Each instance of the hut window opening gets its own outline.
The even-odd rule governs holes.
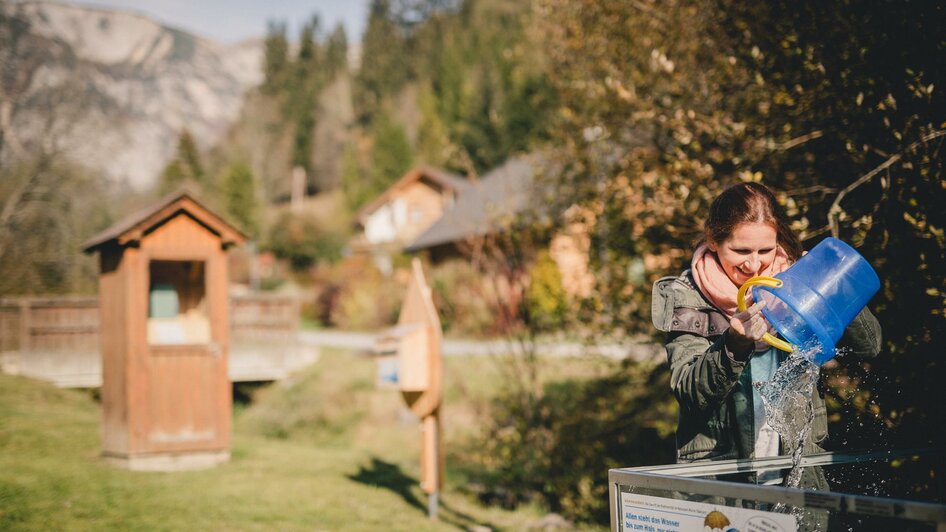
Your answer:
[[[190,345],[210,343],[210,323],[207,308],[205,273],[205,263],[201,261],[151,261],[149,267],[150,279],[148,313],[148,342],[153,345]]]

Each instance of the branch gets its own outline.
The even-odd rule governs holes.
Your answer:
[[[831,187],[827,187],[823,185],[814,185],[812,186],[789,190],[785,192],[785,194],[792,197],[802,195],[817,193],[824,195],[838,192],[838,189]]]
[[[5,200],[3,206],[0,210],[0,236],[8,227],[8,225],[20,206],[33,190],[39,187],[40,183],[48,169],[51,167],[53,156],[42,155],[36,163],[35,168],[29,169],[25,172],[25,177],[23,182],[13,190]]]
[[[862,176],[849,185],[838,194],[828,211],[828,227],[830,228],[832,236],[836,238],[839,236],[839,228],[838,223],[841,210],[840,203],[845,196],[852,191],[865,183],[879,173],[885,170],[900,160],[904,154],[911,152],[921,145],[939,137],[946,135],[946,130],[937,130],[924,136],[903,150],[889,158],[880,165]]]
[[[812,132],[795,138],[777,145],[776,149],[780,151],[786,151],[812,140],[818,139],[823,136],[823,132],[820,129]]]
[[[807,232],[799,238],[803,241],[807,241],[829,231],[830,227],[827,225],[811,232]]]
[[[14,158],[25,158],[27,154],[25,149],[16,134],[12,126],[12,102],[8,99],[4,98],[2,90],[0,88],[0,152],[4,143],[8,145],[14,153],[13,154]]]
[[[656,18],[662,22],[666,22],[666,17],[663,11],[655,10],[653,6],[637,0],[632,0],[628,3],[640,11]]]

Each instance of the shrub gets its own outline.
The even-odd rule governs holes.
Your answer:
[[[366,256],[353,256],[345,259],[323,272],[318,281],[322,286],[315,301],[315,317],[323,324],[351,330],[375,330],[392,325],[396,322],[405,287],[395,279],[384,277]]]
[[[558,266],[547,251],[542,251],[530,271],[529,281],[525,297],[525,304],[527,316],[535,331],[547,331],[559,329],[566,321],[568,310],[568,298],[562,283],[562,277]]]
[[[341,252],[346,242],[346,235],[338,231],[325,228],[318,218],[312,215],[296,214],[286,212],[279,218],[270,230],[268,242],[266,247],[278,257],[289,261],[292,268],[297,271],[307,269],[321,262],[335,262],[341,258]]]
[[[606,523],[609,515],[607,474],[609,468],[670,463],[674,461],[673,435],[677,404],[670,392],[668,366],[637,363],[627,359],[610,375],[589,380],[564,380],[546,384],[540,397],[531,402],[518,393],[503,393],[495,399],[484,421],[485,428],[481,436],[471,441],[465,458],[478,466],[466,472],[472,484],[485,486],[479,496],[485,500],[509,507],[527,501],[539,501],[572,520]]]
[[[490,298],[486,295],[484,276],[465,260],[450,260],[431,269],[429,283],[433,293],[434,304],[439,314],[444,332],[452,335],[482,337],[494,330],[495,313],[490,310]]]

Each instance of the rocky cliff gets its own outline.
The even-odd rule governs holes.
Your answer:
[[[3,53],[6,86],[0,96],[0,126],[7,145],[24,148],[41,143],[134,188],[143,189],[153,184],[174,150],[180,130],[187,127],[204,148],[216,143],[239,114],[245,92],[261,80],[262,43],[258,41],[226,46],[161,24],[139,14],[48,2],[0,3],[5,15],[7,51]]]

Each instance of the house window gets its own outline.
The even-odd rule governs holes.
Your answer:
[[[424,218],[424,214],[421,208],[416,207],[412,207],[410,211],[410,219],[411,223],[416,224],[422,222]]]
[[[210,342],[210,324],[207,309],[205,282],[205,265],[203,261],[151,261],[149,267],[150,276],[147,327],[148,342],[152,345],[183,345],[206,344]]]

